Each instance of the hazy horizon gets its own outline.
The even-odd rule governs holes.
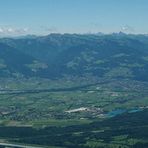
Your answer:
[[[1,0],[0,3],[0,36],[20,36],[29,34],[40,35],[46,35],[52,33],[78,33],[76,34],[96,33],[100,32],[107,33],[119,32],[121,31],[125,33],[138,34],[148,34],[148,27],[147,29],[148,23],[147,17],[148,9],[148,0],[116,0],[112,1],[106,0],[74,0],[76,1],[68,0],[64,0],[60,1],[56,0],[28,0],[24,1],[16,0],[11,1],[7,0]]]
[[[103,32],[89,33],[65,33],[67,32],[63,33],[59,33],[61,32],[57,33],[59,32],[55,33],[41,34],[26,34],[18,35],[20,34],[16,35],[0,35],[0,38],[22,38],[31,37],[29,38],[38,37],[42,37],[50,35],[54,35],[52,34],[57,35],[55,34],[60,35],[67,35],[65,34],[72,35],[96,35],[101,36],[110,35],[117,34],[118,36],[118,34],[133,35],[137,36],[138,35],[148,36],[148,32],[147,34],[141,33],[128,33],[120,31],[118,32],[104,33]]]

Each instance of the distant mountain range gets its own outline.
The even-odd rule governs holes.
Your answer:
[[[60,78],[68,76],[76,76],[80,77],[89,75],[92,76],[96,76],[102,78],[122,78],[138,80],[148,81],[148,35],[129,35],[122,33],[105,35],[101,34],[88,34],[84,35],[74,34],[51,34],[47,36],[38,37],[36,36],[28,36],[20,38],[0,38],[0,77],[15,77],[19,78],[26,77],[55,78]]]

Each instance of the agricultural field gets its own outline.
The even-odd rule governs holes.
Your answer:
[[[135,81],[127,80],[116,80],[112,79],[108,80],[107,79],[103,80],[87,78],[87,80],[78,78],[73,78],[73,80],[61,79],[63,80],[47,80],[37,79],[21,80],[9,79],[4,81],[6,82],[1,85],[0,98],[0,124],[3,125],[22,125],[30,125],[30,126],[35,124],[42,125],[41,123],[48,125],[52,124],[52,121],[54,125],[54,120],[61,122],[61,120],[74,120],[83,122],[83,120],[90,122],[94,120],[101,120],[107,117],[107,113],[116,110],[121,109],[125,110],[138,109],[136,108],[142,109],[147,108],[148,104],[147,100],[148,98],[148,83],[144,82]]]

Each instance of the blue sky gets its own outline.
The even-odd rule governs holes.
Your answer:
[[[40,34],[42,35],[52,33],[91,33],[102,32],[106,33],[117,32],[122,31],[128,33],[148,33],[148,0],[0,0],[0,35],[12,35],[35,34]]]

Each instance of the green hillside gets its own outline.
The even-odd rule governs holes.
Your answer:
[[[27,76],[35,76],[45,78],[62,78],[67,76],[75,76],[82,77],[88,75],[96,76],[103,78],[125,78],[137,80],[148,80],[147,74],[148,70],[148,37],[143,35],[128,35],[120,33],[119,34],[103,35],[89,35],[67,34],[62,35],[60,34],[52,34],[47,36],[41,37],[30,38],[16,39],[0,39],[0,42],[8,46],[13,49],[13,51],[23,53],[19,56],[21,60],[25,59],[23,63],[19,63],[26,69],[21,69],[19,72],[20,75]],[[12,55],[10,55],[13,62],[18,63],[12,53]],[[32,62],[28,63],[28,58],[32,58],[33,58]],[[23,58],[23,54],[29,57]],[[0,49],[4,48],[0,45]],[[12,67],[8,67],[8,70]],[[17,67],[15,70],[18,71]],[[3,67],[3,65],[0,66]]]

